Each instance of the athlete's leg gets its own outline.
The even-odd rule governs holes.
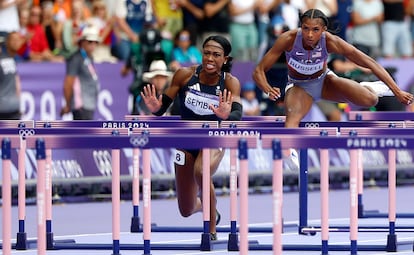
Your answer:
[[[284,100],[285,106],[285,116],[286,114],[285,127],[289,128],[298,127],[300,122],[309,111],[311,109],[313,102],[313,98],[303,89],[297,86],[293,86],[286,91]]]
[[[177,149],[175,157],[175,169],[176,191],[179,210],[182,216],[187,217],[191,216],[193,213],[201,211],[201,202],[198,196],[199,188],[198,184],[196,181],[194,173],[194,166],[195,160],[192,154],[186,151],[178,150]]]
[[[322,98],[338,102],[349,102],[359,106],[365,107],[369,107],[374,106],[378,103],[378,97],[375,91],[371,88],[367,86],[363,86],[357,82],[353,80],[340,77],[333,74],[328,74],[325,79],[322,91]]]
[[[297,86],[293,86],[288,88],[285,94],[285,100],[284,98],[286,119],[285,122],[285,127],[289,128],[293,128],[298,127],[300,122],[309,111],[313,103],[313,99],[305,90]],[[290,170],[298,171],[300,166],[299,161],[299,157],[297,151],[293,149],[289,149],[283,151],[284,162]]]

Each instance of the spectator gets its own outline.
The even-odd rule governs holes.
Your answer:
[[[19,20],[19,13],[18,15],[19,6],[25,1],[23,0],[17,0],[13,1],[9,0],[0,0],[0,35],[3,39],[1,40],[4,40],[8,33],[12,32],[13,31],[17,31],[20,29]]]
[[[25,8],[26,9],[21,9],[19,12],[19,22],[20,28],[18,31],[21,39],[19,43],[20,43],[17,54],[14,58],[19,61],[24,60],[28,60],[29,58],[29,45],[28,45],[32,36],[32,34],[28,32],[28,31],[27,27],[29,22],[30,10]]]
[[[384,16],[384,7],[382,1],[376,0],[355,0],[353,4],[352,21],[353,25],[352,32],[352,38],[351,40],[354,46],[366,54],[374,58],[381,56],[380,51],[381,38],[380,25],[382,23]]]
[[[220,35],[224,37],[231,42],[231,37],[229,33],[230,16],[229,13],[228,6],[231,0],[205,0],[203,8],[205,15],[201,27],[201,40],[197,42],[198,48],[202,48],[202,44],[204,39],[212,35]]]
[[[164,60],[154,60],[151,64],[148,72],[143,72],[143,82],[147,84],[151,84],[155,87],[155,91],[158,96],[163,94],[169,83],[171,77],[173,73],[167,70],[167,66]],[[142,115],[150,115],[152,114],[148,109],[143,100],[140,99],[138,106],[138,112]]]
[[[382,53],[385,58],[396,58],[394,57],[408,58],[412,56],[413,50],[412,41],[410,32],[407,21],[405,23],[405,16],[406,14],[404,6],[404,0],[383,0],[384,8],[384,21],[382,25],[382,47],[383,45]]]
[[[41,19],[42,11],[39,6],[33,6],[30,10],[29,21],[27,27],[27,32],[30,39],[28,42],[28,52],[29,60],[37,62],[40,61],[47,61],[62,62],[63,58],[59,56],[55,56],[50,49],[48,43],[45,31],[41,23]]]
[[[83,12],[84,7],[83,5],[83,1],[79,0],[73,0],[72,5],[71,14],[70,18],[65,21],[63,25],[62,34],[63,46],[63,50],[62,54],[66,57],[71,56],[76,50],[77,52],[79,38],[81,35],[83,28],[87,25],[85,16]]]
[[[175,40],[175,46],[172,52],[172,62],[170,63],[170,67],[173,71],[177,70],[184,65],[192,65],[201,63],[202,55],[200,51],[197,47],[192,44],[191,39],[190,31],[185,29],[177,33]]]
[[[98,27],[89,26],[84,28],[78,42],[79,46],[77,51],[66,60],[66,75],[64,80],[63,91],[64,97],[66,104],[61,111],[61,116],[68,113],[72,112],[74,120],[93,120],[96,107],[100,83],[94,66],[92,54],[100,40]]]
[[[256,85],[251,81],[247,81],[249,82],[244,83],[241,89],[242,90],[241,99],[242,106],[243,112],[243,116],[259,116],[261,112],[260,108],[259,101],[256,96]]]
[[[414,0],[407,0],[408,2],[407,6],[406,7],[406,14],[409,16],[410,20],[409,27],[410,25],[410,32],[413,45],[413,49],[414,47]]]
[[[230,35],[232,43],[234,55],[234,59],[240,61],[244,62],[251,61],[256,61],[258,54],[258,32],[257,27],[255,21],[255,12],[258,5],[262,3],[258,0],[231,0],[229,6],[229,12],[231,20],[229,28]]]
[[[267,41],[262,43],[259,54],[258,59],[260,60],[266,52],[273,44],[275,39],[282,33],[288,30],[297,28],[299,21],[298,17],[300,12],[298,8],[292,4],[291,4],[289,0],[282,1],[284,2],[279,2],[272,12],[272,15],[270,19],[269,24],[267,31],[267,38],[266,36]]]
[[[117,61],[115,57],[111,55],[111,47],[114,36],[113,32],[114,22],[114,18],[109,17],[105,3],[103,0],[94,0],[92,6],[92,16],[87,21],[87,23],[94,26],[98,28],[100,32],[100,37],[102,38],[102,42],[98,44],[96,48],[93,53],[95,63],[105,62],[109,62],[113,63]]]
[[[333,17],[332,22],[333,22],[331,27],[332,31],[333,32],[341,38],[346,41],[348,41],[348,36],[347,34],[348,28],[351,22],[351,13],[353,12],[353,8],[352,8],[354,0],[337,0],[337,10],[338,8],[337,14]]]
[[[53,11],[55,20],[60,23],[63,24],[63,22],[70,17],[71,11],[71,3],[70,1],[60,0],[54,0]]]
[[[112,53],[114,56],[123,61],[127,61],[131,53],[131,44],[135,44],[139,42],[139,34],[143,31],[146,24],[153,21],[153,11],[151,3],[151,0],[118,0],[114,11],[117,27],[119,29],[119,33],[115,43],[113,44]]]
[[[258,58],[261,59],[268,46],[269,37],[268,32],[269,34],[270,20],[270,14],[272,10],[278,6],[279,2],[279,0],[263,0],[260,5],[258,5],[256,12],[257,18],[256,16],[257,21],[258,37],[259,48],[258,53]]]
[[[139,114],[137,104],[140,99],[140,95],[143,83],[142,78],[143,72],[149,71],[149,67],[152,61],[157,60],[164,60],[168,66],[168,62],[169,57],[167,57],[170,53],[170,47],[168,43],[165,43],[166,40],[162,38],[159,30],[154,28],[149,28],[143,30],[140,35],[139,39],[140,43],[133,44],[130,55],[126,62],[121,71],[121,75],[125,76],[131,71],[133,71],[134,75],[133,81],[129,87],[129,91],[133,97],[133,104],[131,114]]]
[[[163,38],[168,39],[172,41],[175,36],[183,27],[183,14],[182,10],[180,6],[176,0],[151,0],[152,2],[153,9],[157,24],[157,28],[161,31]]]
[[[186,29],[191,32],[190,33],[191,41],[194,45],[199,40],[200,40],[199,36],[199,32],[201,28],[201,23],[205,16],[204,13],[203,8],[204,0],[176,0],[178,5],[182,8],[183,14],[183,23],[184,29]]]
[[[338,11],[338,4],[337,0],[305,0],[306,5],[307,9],[318,9],[321,11],[328,17],[329,25],[328,29],[336,33],[338,30],[334,21],[334,17],[337,15]]]
[[[53,13],[53,1],[43,1],[41,5],[42,7],[42,25],[45,32],[49,47],[49,48],[55,55],[59,53],[62,47],[62,37],[61,32],[62,28],[60,23],[56,20],[55,21],[55,17]]]
[[[20,105],[20,100],[21,88],[20,79],[18,75],[17,69],[17,65],[13,57],[17,54],[18,46],[20,43],[21,38],[17,32],[12,32],[7,35],[6,42],[0,42],[0,45],[5,44],[5,47],[0,47],[0,116],[0,120],[18,120],[21,118]]]

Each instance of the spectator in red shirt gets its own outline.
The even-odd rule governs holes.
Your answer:
[[[29,21],[27,27],[27,34],[31,35],[30,39],[28,43],[29,53],[28,51],[30,61],[50,61],[63,62],[63,57],[54,55],[49,48],[49,47],[44,29],[40,21],[41,13],[41,8],[38,6],[33,6],[30,10]]]

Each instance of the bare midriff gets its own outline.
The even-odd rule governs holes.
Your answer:
[[[315,79],[321,76],[326,70],[326,64],[325,67],[321,70],[311,75],[306,75],[299,73],[296,71],[290,68],[288,68],[288,74],[292,79],[303,80],[310,80]]]

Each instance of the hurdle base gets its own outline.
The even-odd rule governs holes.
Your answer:
[[[53,240],[52,247],[54,247],[50,250],[56,250],[56,245],[77,244],[75,243],[77,242],[73,239],[65,239],[61,240]],[[38,245],[37,244],[37,239],[31,239],[26,242],[26,249],[37,249]]]
[[[52,250],[54,249],[54,245],[53,234],[52,232],[47,232],[46,235],[46,249],[48,250]]]
[[[228,237],[228,243],[227,247],[228,251],[239,251],[238,238],[238,234],[236,233],[230,233]]]
[[[15,248],[17,250],[27,250],[27,233],[23,232],[18,232],[17,234]]]
[[[388,234],[387,236],[387,240],[386,251],[389,252],[396,252],[397,250],[397,238],[396,234]]]
[[[141,224],[140,223],[140,217],[138,216],[133,216],[131,219],[131,223],[130,232],[132,233],[136,233],[143,232],[143,229]]]
[[[210,233],[203,233],[202,235],[200,247],[200,251],[210,251],[218,249],[223,249],[227,248],[227,243],[229,243],[225,240],[216,240],[212,241],[210,238]]]

